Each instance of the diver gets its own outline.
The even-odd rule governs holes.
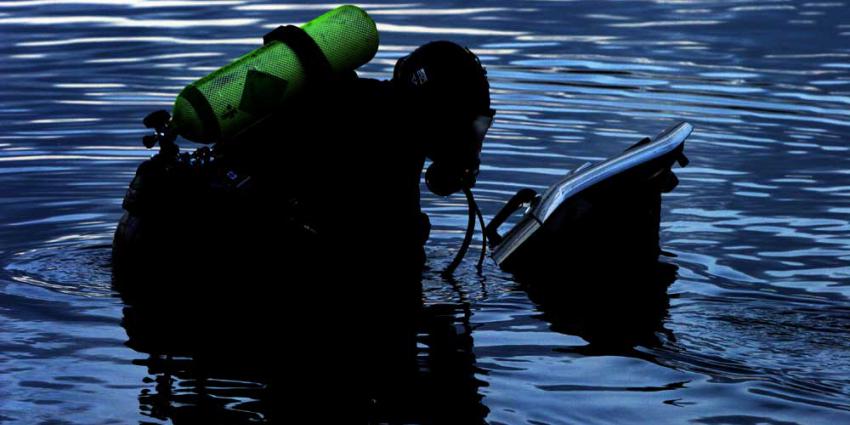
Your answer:
[[[185,88],[177,99],[172,115],[162,110],[147,116],[144,124],[156,133],[143,139],[147,147],[160,144],[160,153],[140,165],[123,201],[125,212],[117,228],[113,246],[114,283],[128,307],[177,312],[182,324],[190,324],[194,332],[172,336],[188,353],[227,342],[232,351],[271,336],[282,341],[262,355],[276,365],[301,365],[297,370],[284,370],[276,382],[298,381],[305,398],[315,399],[325,392],[324,378],[358,387],[338,394],[357,394],[362,382],[388,360],[416,348],[415,333],[404,331],[413,327],[422,303],[421,282],[430,223],[420,206],[420,183],[426,159],[432,160],[424,176],[429,190],[441,196],[467,191],[476,183],[483,140],[494,119],[486,70],[471,50],[449,41],[430,41],[396,62],[391,80],[363,78],[340,64],[357,55],[360,66],[373,57],[378,45],[374,24],[360,9],[345,5],[302,27],[279,27],[267,35],[264,46]],[[357,36],[348,27],[358,20],[369,35],[370,52],[358,56],[350,47]],[[181,152],[174,142],[177,136],[212,145]],[[298,58],[278,67],[271,62],[293,52]],[[282,79],[281,75],[301,68],[310,75]],[[345,358],[357,368],[338,361],[340,349]],[[171,325],[165,319],[162,332],[170,335]],[[314,36],[335,25],[342,29]],[[335,19],[335,11],[346,13],[345,19]],[[159,331],[145,337],[156,341]]]
[[[286,396],[288,408],[319,403],[364,410],[351,415],[368,415],[370,400],[383,400],[385,389],[395,387],[400,359],[408,359],[417,346],[416,333],[410,331],[421,318],[421,279],[430,224],[420,205],[420,182],[426,158],[432,161],[425,176],[430,190],[443,197],[469,188],[475,183],[483,140],[493,118],[486,73],[474,54],[453,42],[439,41],[425,44],[397,62],[391,81],[350,77],[333,83],[315,97],[303,99],[296,110],[286,110],[241,134],[238,139],[218,144],[205,154],[216,158],[207,165],[184,169],[164,160],[152,160],[142,167],[124,202],[128,212],[116,236],[116,261],[142,262],[116,282],[130,311],[154,311],[163,328],[133,339],[157,346],[173,340],[187,353],[227,352],[262,346],[250,357],[253,368],[270,369],[272,387],[291,385],[299,387],[298,396]],[[224,185],[230,173],[239,174],[237,186]],[[142,315],[125,315],[125,325],[142,319]],[[282,337],[285,345],[257,342]],[[146,251],[139,259],[128,257]],[[193,329],[188,336],[178,330]]]
[[[231,254],[238,257],[271,240],[298,254],[305,254],[304,244],[325,249],[324,256],[344,250],[361,265],[368,257],[381,262],[381,268],[421,271],[430,225],[419,204],[419,184],[426,157],[432,161],[426,173],[426,184],[433,193],[445,196],[471,188],[475,184],[483,140],[494,118],[486,72],[475,53],[449,40],[426,43],[396,63],[391,81],[360,78],[352,71],[311,87],[295,100],[269,113],[263,120],[211,147],[197,149],[190,157],[171,144],[162,143],[161,153],[140,167],[123,203],[128,214],[119,226],[115,241],[116,266],[144,257],[161,259],[206,251],[207,261],[227,251],[216,246],[242,247]],[[198,232],[173,227],[191,217]],[[159,242],[156,233],[172,240]],[[239,243],[232,239],[254,239]]]

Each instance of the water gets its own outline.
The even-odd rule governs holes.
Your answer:
[[[489,262],[478,277],[470,260],[461,267],[454,286],[430,272],[424,282],[431,336],[432,381],[421,389],[423,404],[440,398],[431,392],[454,387],[454,407],[493,424],[633,423],[766,424],[850,422],[850,221],[850,173],[847,138],[850,133],[850,6],[845,1],[573,1],[373,3],[365,5],[380,24],[383,47],[362,75],[386,79],[396,58],[420,44],[439,37],[455,40],[478,52],[488,69],[498,118],[484,147],[482,175],[475,193],[488,217],[519,187],[545,188],[567,169],[609,156],[680,119],[697,126],[686,148],[692,166],[677,171],[682,184],[664,199],[662,242],[679,271],[675,281],[643,309],[630,304],[628,321],[605,323],[591,306],[605,306],[610,299],[540,301]],[[128,348],[121,302],[111,287],[110,244],[125,188],[138,163],[152,154],[141,146],[141,116],[168,106],[180,87],[259,44],[261,35],[278,24],[303,22],[330,6],[251,1],[0,0],[0,194],[0,423],[161,423],[195,418],[232,423],[268,420],[261,379],[211,376],[201,381],[185,359],[164,359]],[[461,199],[425,196],[422,203],[436,227],[428,248],[432,269],[446,265],[459,241],[466,214]],[[606,350],[598,343],[614,331],[635,337],[632,346]]]

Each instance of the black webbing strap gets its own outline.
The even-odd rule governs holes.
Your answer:
[[[304,69],[306,78],[309,84],[321,84],[330,81],[333,76],[331,65],[318,45],[313,38],[302,29],[292,25],[278,27],[263,37],[264,44],[268,44],[273,41],[278,41],[284,43],[292,49],[298,58]]]

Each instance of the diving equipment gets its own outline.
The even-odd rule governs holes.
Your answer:
[[[487,112],[477,116],[472,120],[454,127],[450,130],[458,140],[446,143],[431,152],[430,156],[433,161],[426,171],[425,180],[428,189],[433,193],[440,196],[448,196],[463,189],[473,187],[478,176],[480,164],[480,153],[487,133],[493,122],[496,111],[489,108]]]
[[[451,263],[443,270],[442,274],[445,278],[451,276],[465,256],[471,243],[475,228],[475,219],[477,218],[482,230],[482,242],[481,253],[476,267],[479,273],[481,273],[484,259],[485,259],[487,246],[487,234],[483,231],[485,228],[483,216],[475,200],[470,188],[464,187],[462,190],[466,198],[468,205],[468,216],[467,229],[462,243]]]
[[[492,257],[502,269],[516,273],[539,273],[546,265],[558,267],[568,261],[590,262],[622,257],[636,260],[657,258],[660,251],[659,234],[661,193],[671,192],[679,182],[671,168],[676,161],[682,168],[689,163],[683,152],[685,139],[693,132],[693,126],[685,122],[681,122],[661,133],[653,139],[645,138],[618,156],[594,165],[588,163],[569,173],[540,196],[530,189],[522,189],[510,200],[488,225],[485,232],[490,242]],[[523,217],[503,236],[498,233],[499,228],[521,205],[529,205]]]
[[[473,163],[465,166],[461,164],[434,161],[427,169],[425,175],[425,181],[426,185],[431,192],[439,196],[448,196],[457,192],[473,187],[477,178],[480,160],[476,159]]]
[[[410,105],[418,110],[426,119],[450,115],[472,119],[477,115],[487,112],[490,107],[489,85],[486,70],[476,55],[467,48],[450,41],[435,41],[422,45],[410,54],[399,59],[394,67],[393,82],[415,102]]]
[[[265,118],[273,112],[292,102],[310,86],[320,86],[363,65],[373,58],[377,51],[379,40],[376,24],[364,10],[352,5],[345,5],[332,10],[299,27],[291,26],[279,27],[264,36],[264,45],[235,60],[229,64],[186,86],[176,98],[170,122],[161,116],[147,127],[157,129],[156,138],[148,137],[145,141],[146,146],[151,146],[158,141],[171,141],[178,135],[195,142],[212,143],[232,138],[241,131]]]
[[[468,49],[450,41],[435,41],[421,46],[409,55],[399,59],[394,69],[393,82],[405,98],[405,107],[414,122],[421,130],[421,136],[426,139],[427,155],[433,162],[426,172],[426,182],[429,190],[440,196],[447,196],[474,185],[480,163],[479,157],[485,135],[492,124],[495,112],[490,106],[489,84],[486,71],[477,56]]]

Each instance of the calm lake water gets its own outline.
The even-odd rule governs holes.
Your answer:
[[[388,79],[395,59],[428,40],[451,39],[474,49],[488,68],[498,118],[485,144],[481,176],[475,193],[488,218],[519,187],[545,188],[570,168],[616,154],[634,142],[682,119],[697,127],[685,148],[692,165],[676,171],[682,184],[664,199],[661,240],[679,274],[659,300],[630,310],[625,322],[593,326],[597,317],[574,304],[605,305],[605,300],[581,300],[554,306],[533,302],[520,285],[489,261],[480,277],[468,258],[451,283],[430,272],[423,283],[432,326],[453,334],[441,351],[465,354],[431,363],[447,365],[437,380],[465,394],[454,401],[478,420],[494,424],[685,423],[710,424],[850,424],[850,50],[850,4],[843,1],[515,1],[497,0],[485,2],[372,3],[363,5],[379,23],[383,43],[375,60],[361,70],[363,76]],[[151,110],[168,108],[181,87],[260,44],[262,35],[279,24],[304,22],[334,5],[255,1],[87,0],[0,0],[0,307],[0,423],[165,423],[204,417],[209,424],[266,421],[262,380],[236,376],[200,378],[157,366],[150,355],[128,348],[121,301],[111,287],[110,245],[124,191],[138,164],[153,153],[141,147],[141,118]],[[423,195],[423,206],[436,226],[428,247],[431,269],[444,268],[459,245],[466,216],[464,200]],[[601,350],[594,342],[614,331],[639,327],[633,346]],[[438,339],[425,330],[421,358],[438,357]],[[407,421],[428,422],[427,415]]]

